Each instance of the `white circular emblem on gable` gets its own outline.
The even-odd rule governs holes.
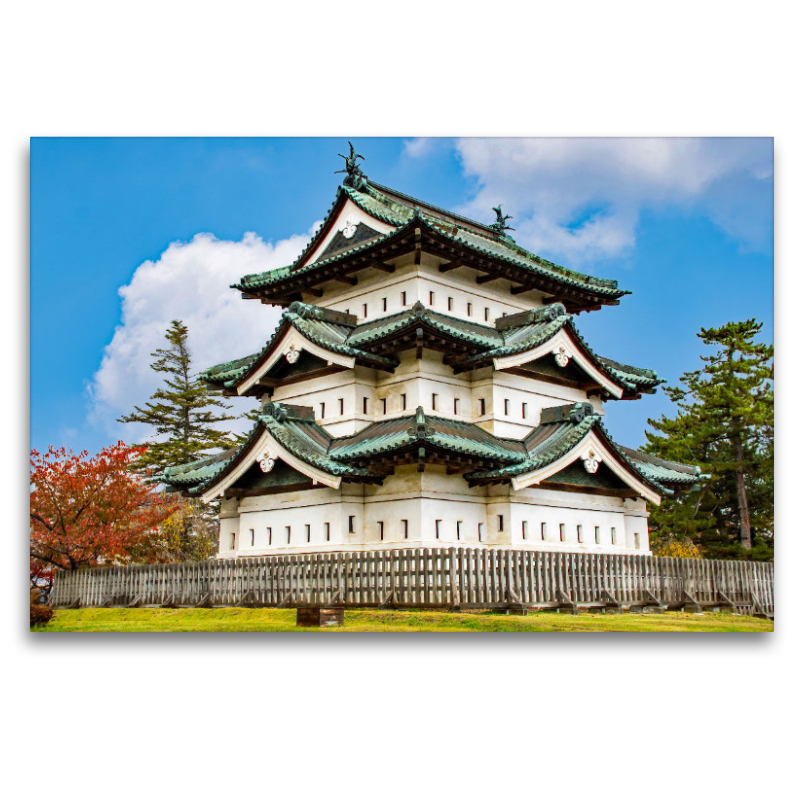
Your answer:
[[[289,364],[293,364],[297,362],[300,356],[300,350],[296,348],[293,344],[287,352],[286,350],[285,357]]]
[[[585,470],[590,474],[596,473],[602,460],[592,449],[587,454],[582,457]]]
[[[344,220],[344,226],[341,230],[342,235],[347,239],[353,238],[357,228],[358,222],[352,218],[349,217]]]
[[[558,366],[562,368],[566,367],[569,362],[571,355],[567,349],[562,345],[552,351]]]
[[[259,461],[259,466],[263,473],[267,473],[271,471],[274,467],[275,463],[274,457],[270,454],[266,452]]]

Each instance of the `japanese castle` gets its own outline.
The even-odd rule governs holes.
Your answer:
[[[534,255],[516,244],[499,206],[495,224],[483,225],[368,180],[351,145],[342,186],[320,229],[293,265],[243,277],[233,286],[245,299],[286,309],[274,333],[260,352],[212,367],[202,377],[223,395],[256,397],[262,403],[254,429],[241,447],[165,471],[169,488],[208,501],[220,499],[220,557],[418,547],[455,546],[628,554],[649,554],[647,505],[697,482],[698,468],[651,457],[617,444],[603,424],[605,402],[635,400],[661,383],[654,371],[623,364],[594,352],[575,327],[574,315],[617,304],[626,293],[615,282],[577,273]]]

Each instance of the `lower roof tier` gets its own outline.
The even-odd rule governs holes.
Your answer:
[[[540,424],[521,439],[499,438],[475,424],[427,415],[419,407],[414,415],[374,423],[352,435],[335,438],[316,422],[312,408],[266,402],[248,439],[239,447],[205,459],[166,469],[164,481],[170,488],[208,501],[220,496],[239,497],[324,486],[338,489],[342,481],[379,484],[400,465],[415,465],[420,472],[432,465],[446,468],[449,474],[461,474],[471,486],[509,482],[515,490],[532,486],[639,498],[659,504],[661,497],[692,486],[699,478],[699,468],[648,456],[615,444],[589,402],[545,409]]]
[[[258,353],[211,367],[201,376],[208,384],[230,395],[262,396],[283,381],[301,379],[306,371],[312,379],[320,363],[347,368],[359,365],[390,372],[398,366],[397,352],[415,348],[419,358],[425,349],[445,352],[445,363],[457,374],[492,365],[496,369],[523,369],[532,375],[543,373],[551,380],[574,380],[578,378],[606,398],[632,399],[654,391],[661,382],[655,371],[623,364],[596,354],[581,336],[563,305],[556,303],[531,311],[499,318],[494,327],[439,313],[418,302],[399,313],[361,324],[350,314],[296,302],[283,315],[272,337]],[[311,357],[297,363],[304,352]]]

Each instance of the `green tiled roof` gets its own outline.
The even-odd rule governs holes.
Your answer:
[[[541,345],[566,326],[578,340],[597,367],[630,392],[651,391],[662,382],[654,371],[626,365],[598,356],[582,337],[561,304],[552,304],[520,316],[531,321],[501,329],[454,317],[432,310],[418,303],[398,313],[357,325],[350,325],[327,320],[325,310],[295,301],[285,312],[274,334],[259,353],[212,367],[201,375],[208,383],[232,389],[243,380],[254,366],[262,361],[289,326],[293,326],[309,340],[331,351],[356,358],[359,362],[391,371],[400,362],[394,357],[372,352],[370,348],[405,329],[413,328],[422,320],[432,329],[447,337],[470,345],[475,350],[453,364],[460,369],[472,368],[498,358],[525,352]]]
[[[489,226],[472,221],[372,183],[362,191],[347,187],[340,187],[334,204],[327,214],[319,233],[291,265],[242,277],[233,287],[245,292],[267,287],[292,276],[301,275],[339,261],[360,252],[397,238],[416,225],[426,226],[448,240],[463,246],[477,254],[500,260],[571,287],[584,290],[588,288],[596,295],[616,299],[630,292],[619,290],[617,281],[598,278],[568,269],[538,256],[522,248],[507,236],[498,234]],[[331,256],[306,264],[306,259],[321,239],[336,210],[346,197],[368,214],[394,227],[394,231],[374,238]]]
[[[421,407],[413,415],[374,423],[353,435],[334,438],[314,420],[313,409],[268,402],[264,404],[253,431],[241,448],[165,471],[165,482],[176,489],[199,495],[219,480],[243,459],[264,430],[298,459],[328,474],[348,479],[381,481],[384,475],[378,468],[371,468],[370,462],[384,455],[421,448],[491,462],[493,467],[465,474],[469,481],[501,481],[546,467],[570,452],[595,428],[623,462],[646,483],[662,494],[672,494],[668,486],[689,486],[699,478],[698,468],[658,459],[615,445],[589,402],[548,410],[542,422],[521,440],[497,437],[472,423],[426,415]]]

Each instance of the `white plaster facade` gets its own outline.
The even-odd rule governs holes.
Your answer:
[[[470,487],[461,475],[448,475],[443,467],[400,466],[380,486],[318,483],[317,488],[222,501],[219,557],[456,545],[615,554],[649,554],[645,500],[546,489],[533,485]],[[400,364],[392,374],[355,365],[352,359],[334,358],[291,331],[277,353],[279,358],[291,350],[306,349],[342,369],[336,373],[275,388],[271,400],[314,408],[317,422],[334,437],[350,435],[381,419],[411,415],[419,405],[428,414],[475,423],[496,436],[521,439],[540,423],[542,409],[589,400],[599,414],[603,414],[602,400],[581,390],[508,373],[520,359],[509,358],[488,368],[457,374],[443,363],[443,353],[425,350],[420,360],[409,350],[399,353]],[[552,300],[536,290],[513,296],[505,279],[479,286],[463,267],[440,273],[441,259],[423,253],[417,266],[410,255],[393,260],[393,274],[374,269],[361,270],[356,287],[332,281],[322,286],[323,296],[304,295],[305,302],[355,315],[360,323],[394,314],[419,302],[442,313],[489,326],[499,317],[537,308]],[[370,217],[348,200],[333,227],[316,247],[309,260],[317,259],[339,230],[362,221],[384,234],[392,227]],[[224,487],[208,496],[223,496]]]

